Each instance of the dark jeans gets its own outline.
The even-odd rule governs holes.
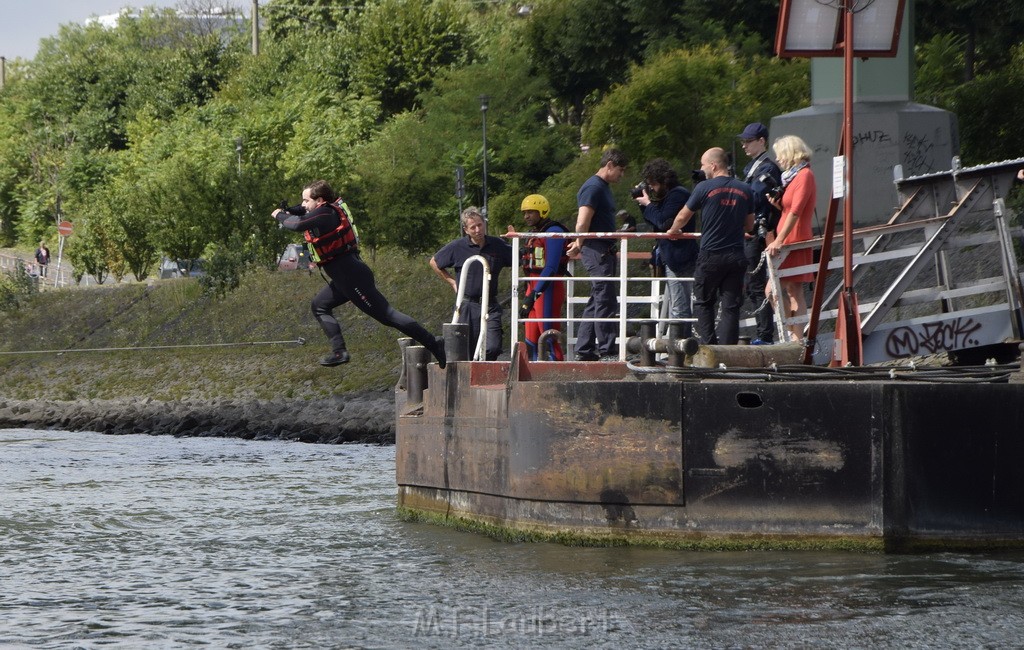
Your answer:
[[[356,254],[346,254],[329,261],[321,268],[331,280],[315,296],[311,305],[313,314],[336,352],[347,348],[340,325],[332,313],[334,309],[350,301],[359,309],[381,323],[396,329],[433,351],[437,339],[416,321],[407,315],[394,309],[376,287],[373,272]]]
[[[722,251],[699,251],[696,265],[694,287],[694,311],[697,321],[697,334],[704,343],[730,345],[738,343],[739,325],[739,313],[743,299],[742,290],[748,262],[741,247]],[[722,312],[716,329],[715,323],[715,312],[720,298]]]
[[[761,264],[761,254],[765,248],[764,241],[756,236],[750,239],[745,240],[745,253],[748,263],[748,271],[744,289],[753,309],[757,310],[764,303],[764,308],[754,312],[756,324],[756,336],[763,341],[770,343],[774,341],[775,335],[773,318],[774,312],[770,302],[765,304],[765,290],[767,283],[767,263]],[[760,265],[760,269],[755,273],[749,273]]]
[[[486,360],[491,361],[496,360],[502,351],[503,330],[502,325],[503,310],[495,298],[489,301],[488,310],[487,331],[484,346]],[[469,324],[469,331],[470,358],[472,359],[475,352],[480,332],[481,304],[477,299],[472,300],[466,299],[459,313],[459,322]]]
[[[608,356],[618,353],[615,344],[618,328],[615,323],[604,323],[582,322],[577,332],[576,353],[586,355]],[[590,240],[585,242],[581,252],[581,260],[589,276],[594,277],[617,277],[616,266],[617,262],[614,243],[608,240]],[[617,281],[596,281],[591,283],[590,297],[582,313],[582,318],[615,318],[618,314]]]

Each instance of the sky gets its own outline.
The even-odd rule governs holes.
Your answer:
[[[28,60],[34,57],[41,39],[57,35],[60,25],[70,23],[82,23],[90,17],[118,13],[124,6],[141,7],[147,6],[166,7],[175,7],[178,0],[80,0],[0,0],[0,55],[10,60],[20,57]],[[238,4],[225,1],[225,5]]]

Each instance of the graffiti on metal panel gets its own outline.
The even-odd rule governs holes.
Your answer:
[[[899,357],[926,354],[977,346],[980,342],[973,336],[984,326],[972,318],[958,318],[950,321],[940,321],[912,327],[900,327],[893,330],[886,339],[886,353],[893,357]]]

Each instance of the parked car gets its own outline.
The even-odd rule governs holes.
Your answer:
[[[187,277],[196,277],[205,275],[204,264],[204,260],[200,259],[187,260],[179,259],[171,259],[166,257],[162,259],[159,270],[159,279],[165,279]]]
[[[304,244],[291,243],[287,245],[279,259],[278,266],[279,270],[293,270],[302,269],[312,271],[315,265],[310,258],[308,250]]]

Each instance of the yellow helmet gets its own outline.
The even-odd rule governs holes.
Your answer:
[[[532,210],[538,211],[542,219],[547,218],[550,211],[550,203],[543,195],[537,194],[533,194],[525,197],[522,202],[521,207],[521,211]]]

